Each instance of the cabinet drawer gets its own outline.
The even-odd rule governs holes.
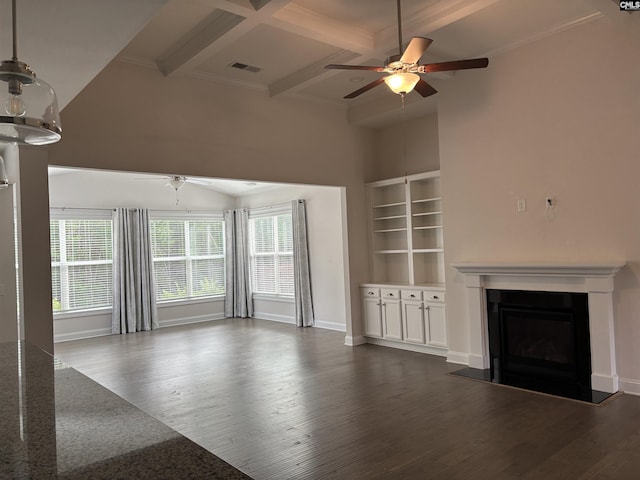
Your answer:
[[[445,292],[439,291],[424,291],[424,300],[430,302],[439,302],[444,303],[445,301]]]
[[[396,289],[383,289],[385,288],[381,289],[381,296],[385,298],[390,298],[399,299],[400,297],[400,291]]]
[[[366,287],[368,288],[361,288],[362,296],[366,298],[367,297],[376,298],[380,296],[380,290],[377,288],[370,288]]]
[[[422,291],[418,290],[401,290],[401,298],[404,300],[422,300]]]

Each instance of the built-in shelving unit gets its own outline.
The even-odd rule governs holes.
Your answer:
[[[371,215],[370,224],[371,267],[374,282],[413,285],[444,285],[442,210],[442,202],[439,171],[425,173],[375,182],[368,184],[368,196]]]

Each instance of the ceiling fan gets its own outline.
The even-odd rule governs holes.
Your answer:
[[[359,70],[373,71],[390,74],[379,78],[344,97],[346,99],[354,98],[368,91],[384,82],[393,92],[403,96],[415,89],[421,96],[426,97],[434,94],[438,91],[421,78],[418,74],[468,69],[485,68],[488,64],[488,58],[481,58],[443,62],[419,65],[418,62],[432,42],[430,38],[420,37],[413,37],[403,52],[402,43],[401,0],[397,0],[398,28],[399,54],[388,57],[383,67],[371,66],[329,64],[323,68],[328,69]]]
[[[192,178],[180,175],[167,175],[169,176],[145,177],[138,177],[137,180],[155,180],[164,179],[168,181],[163,185],[171,188],[175,191],[176,195],[176,205],[179,205],[178,191],[187,183],[202,185],[210,185],[210,182],[202,179]]]

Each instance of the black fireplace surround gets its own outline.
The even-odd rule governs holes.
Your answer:
[[[490,361],[490,380],[494,382],[581,400],[592,401],[590,340],[589,333],[588,294],[584,293],[501,290],[487,289],[487,302]]]

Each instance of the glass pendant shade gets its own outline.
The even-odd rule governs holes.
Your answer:
[[[0,141],[23,144],[36,145],[44,145],[60,141],[62,132],[57,100],[54,90],[45,82],[36,78],[35,73],[25,64],[16,60],[8,60],[0,62]]]
[[[405,94],[411,92],[419,80],[420,78],[417,74],[411,73],[394,73],[384,78],[384,80],[387,85],[394,93],[399,94]]]

